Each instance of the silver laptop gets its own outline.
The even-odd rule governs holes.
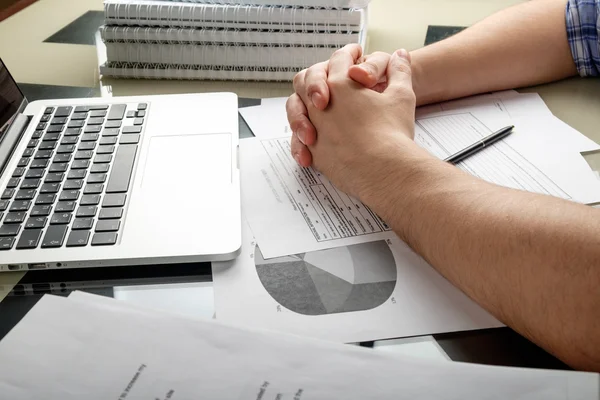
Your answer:
[[[29,105],[0,59],[0,271],[111,266],[227,260],[238,256],[241,246],[240,182],[237,154],[238,144],[237,96],[229,93],[34,101]]]

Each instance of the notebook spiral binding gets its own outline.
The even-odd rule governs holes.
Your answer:
[[[236,4],[226,0],[189,0],[185,1],[157,0],[105,0],[105,25],[100,28],[101,37],[105,44],[108,61],[100,67],[101,74],[115,77],[161,79],[202,79],[237,80],[290,81],[297,72],[318,62],[328,59],[335,50],[349,43],[358,42],[365,45],[367,10],[349,7],[368,4],[369,0],[256,0],[241,1]]]

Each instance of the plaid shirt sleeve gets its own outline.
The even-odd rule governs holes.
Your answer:
[[[566,8],[566,19],[567,35],[573,57],[578,71],[581,76],[600,76],[600,0],[568,0]]]

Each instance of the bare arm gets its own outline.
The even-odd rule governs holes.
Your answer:
[[[502,188],[477,179],[428,155],[415,144],[407,140],[401,151],[390,155],[381,168],[393,179],[376,181],[361,197],[394,228],[398,235],[433,265],[437,270],[474,300],[506,324],[575,368],[600,371],[600,210],[550,197]]]
[[[419,105],[491,91],[534,85],[566,78],[577,73],[567,38],[565,15],[567,0],[533,0],[501,11],[485,19],[453,37],[412,52],[413,68],[413,85]]]

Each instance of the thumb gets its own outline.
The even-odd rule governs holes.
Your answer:
[[[407,91],[413,91],[412,84],[412,80],[411,59],[409,54],[405,49],[401,49],[394,52],[389,61],[387,69],[387,80],[388,86],[384,93],[395,95],[403,93]]]

